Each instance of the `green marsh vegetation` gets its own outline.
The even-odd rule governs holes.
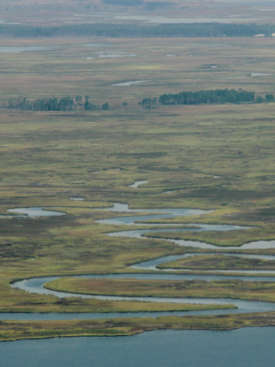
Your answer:
[[[172,45],[170,40],[121,40],[99,39],[109,51],[138,54],[136,58],[99,58],[97,52],[108,51],[101,46],[94,48],[85,47],[91,39],[65,39],[47,39],[1,40],[1,46],[44,45],[59,46],[53,50],[40,52],[0,53],[2,73],[0,77],[3,87],[0,92],[1,101],[24,96],[31,100],[69,95],[88,95],[97,106],[108,100],[113,109],[104,111],[25,111],[1,109],[0,205],[1,214],[7,214],[7,209],[18,207],[43,206],[66,212],[67,216],[47,218],[0,218],[0,311],[53,312],[99,312],[137,310],[183,309],[186,305],[145,305],[134,302],[121,302],[69,299],[61,301],[54,297],[29,294],[9,287],[9,283],[13,280],[38,276],[137,272],[128,265],[170,254],[182,254],[192,250],[154,238],[134,239],[107,236],[106,233],[137,228],[129,226],[119,227],[97,223],[96,220],[113,217],[116,213],[93,209],[110,207],[113,202],[128,203],[131,208],[170,208],[187,207],[216,210],[206,215],[171,219],[170,223],[228,223],[252,226],[250,230],[218,233],[177,233],[173,236],[209,242],[221,246],[240,246],[244,242],[262,239],[274,239],[274,116],[274,104],[174,106],[161,106],[157,109],[144,112],[137,107],[138,101],[146,97],[185,90],[211,89],[222,88],[253,90],[263,96],[274,93],[274,76],[252,76],[253,73],[273,74],[273,39],[230,39],[217,40],[219,46],[211,47],[213,40],[178,40]],[[218,284],[212,289],[192,283],[189,290],[191,295],[199,291],[207,297],[211,294],[235,294],[236,299],[245,293],[241,283],[228,286],[226,282]],[[248,325],[249,316],[237,315],[220,318],[191,318],[198,327],[231,327],[231,320],[234,325]],[[247,298],[273,300],[273,285],[264,284],[264,290],[247,288]],[[2,322],[2,326],[8,330],[10,339],[19,337],[18,327],[24,323]],[[116,87],[111,84],[130,80],[151,80],[146,83],[129,87]],[[134,322],[142,330],[156,321],[150,318]],[[128,186],[135,181],[147,179],[149,183],[136,189]],[[44,322],[49,337],[55,335],[53,322]],[[77,335],[75,328],[66,330],[59,335]],[[115,321],[110,321],[108,333],[115,332]],[[273,250],[255,250],[250,252],[273,254]],[[71,201],[70,197],[82,197],[84,201]],[[73,321],[59,322],[69,328]],[[188,322],[177,318],[174,324]],[[123,282],[119,281],[118,286],[123,293]],[[177,55],[171,59],[166,56],[173,52]],[[26,333],[24,337],[33,337],[33,333]],[[47,335],[38,332],[35,337]],[[272,324],[271,317],[265,322]],[[87,60],[90,55],[96,59]]]
[[[163,316],[156,319],[150,318],[133,318],[129,319],[119,318],[108,320],[80,320],[58,321],[40,321],[36,322],[24,321],[1,321],[0,326],[0,341],[8,341],[22,339],[35,339],[61,337],[86,336],[131,336],[146,331],[172,329],[179,330],[187,329],[188,330],[201,330],[205,329],[218,331],[238,329],[242,327],[265,326],[275,326],[274,316],[275,317],[274,311],[268,313],[254,313],[242,315],[199,316],[195,317],[189,317]]]
[[[197,256],[190,258],[180,260],[173,262],[168,262],[164,264],[160,264],[157,268],[163,269],[167,268],[176,269],[209,270],[220,270],[227,269],[225,270],[233,269],[234,271],[239,270],[274,270],[275,266],[275,262],[271,260],[264,260],[252,258],[242,258],[231,256],[223,256],[219,254],[215,255],[209,255],[205,255]]]
[[[63,278],[45,284],[48,289],[58,290],[81,293],[99,295],[139,296],[156,297],[170,297],[183,298],[187,297],[202,298],[226,298],[274,302],[275,300],[274,292],[275,286],[273,282],[260,282],[232,280],[216,281],[193,280],[179,281],[152,280],[122,279],[89,279],[67,278]]]

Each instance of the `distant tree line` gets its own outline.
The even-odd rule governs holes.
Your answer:
[[[8,101],[8,105],[5,107],[12,109],[30,110],[43,111],[72,111],[74,107],[75,103],[74,99],[73,99],[69,97],[64,97],[60,99],[55,98],[43,99],[37,99],[33,101],[27,100],[26,98],[20,99],[11,99]]]
[[[164,2],[156,1],[150,2],[152,1],[146,2],[142,0],[103,0],[102,2],[107,5],[131,7],[143,6],[148,10],[153,10],[160,9],[169,8],[173,5],[175,5],[175,3],[169,2]]]
[[[150,37],[154,38],[161,37],[167,38],[176,37],[253,37],[258,34],[263,34],[270,37],[275,31],[275,25],[258,25],[254,23],[248,24],[234,24],[212,23],[173,24],[161,24],[157,25],[147,24],[111,24],[95,23],[93,24],[80,24],[45,27],[30,26],[18,25],[0,24],[0,37],[51,37],[74,36],[98,36],[124,38],[132,38],[136,37],[143,38]]]
[[[144,107],[142,108],[149,109],[156,108],[157,104],[157,98],[144,98],[140,103],[139,101],[139,106]]]
[[[143,0],[103,0],[103,3],[110,5],[121,6],[139,6],[143,4]]]
[[[92,110],[110,110],[110,105],[106,101],[101,107],[90,102],[89,100],[89,96],[85,96],[85,100],[82,104],[82,96],[77,95],[77,96],[73,98],[69,97],[63,97],[59,99],[58,98],[38,99],[31,101],[25,98],[14,99],[10,99],[6,104],[2,105],[2,107],[13,109],[27,110],[44,111],[72,111],[77,109]]]
[[[163,2],[155,1],[153,2],[146,2],[145,5],[145,9],[150,10],[154,10],[152,11],[159,9],[168,9],[175,5],[175,3],[173,2]]]
[[[238,91],[234,89],[218,89],[216,90],[204,90],[192,92],[184,91],[179,93],[173,94],[164,94],[159,97],[159,103],[165,105],[175,105],[184,104],[188,105],[197,104],[214,104],[233,103],[250,102],[254,101],[256,93],[242,90]]]
[[[167,94],[163,94],[158,98],[145,98],[138,104],[146,109],[151,109],[156,107],[158,103],[162,105],[188,105],[211,104],[218,104],[231,103],[235,104],[244,103],[252,103],[273,102],[275,101],[274,94],[267,94],[264,98],[260,96],[255,97],[255,92],[246,91],[241,89],[237,90],[233,89],[217,89],[215,90],[204,90],[192,92],[190,91],[185,91],[178,93],[173,94],[171,93]]]

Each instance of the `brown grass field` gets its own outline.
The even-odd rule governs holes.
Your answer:
[[[109,102],[113,108],[121,109],[121,103],[125,101],[129,103],[130,112],[138,111],[137,103],[144,98],[158,97],[160,94],[185,90],[195,91],[203,89],[230,88],[251,90],[262,96],[268,93],[274,93],[274,69],[273,62],[275,50],[275,42],[273,38],[200,39],[106,39],[96,38],[46,39],[1,39],[0,46],[42,46],[55,47],[51,50],[41,51],[28,51],[17,53],[0,53],[1,67],[1,99],[6,100],[20,96],[32,99],[55,96],[61,96],[90,95],[91,101],[98,103]],[[145,80],[149,82],[128,87],[115,87],[111,84],[140,80]],[[124,57],[109,57],[113,55],[120,55]],[[95,45],[91,47],[84,46],[87,44]],[[176,55],[171,57],[166,55]]]

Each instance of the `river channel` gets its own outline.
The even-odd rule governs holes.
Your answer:
[[[275,328],[267,328],[249,328],[240,330],[223,332],[203,331],[157,331],[132,337],[114,338],[78,338],[0,343],[1,366],[22,366],[22,357],[28,367],[41,366],[101,366],[170,366],[236,366],[273,366],[274,352],[274,347],[267,347],[275,336]],[[44,284],[59,277],[46,277],[18,281],[10,286],[33,293],[54,295],[59,298],[73,296],[77,297],[119,300],[137,300],[145,302],[159,302],[213,304],[229,304],[236,305],[238,309],[182,312],[140,313],[106,314],[102,313],[92,314],[18,314],[4,313],[0,314],[0,320],[31,320],[88,319],[123,317],[157,317],[161,315],[196,315],[259,312],[275,311],[275,304],[267,302],[244,301],[235,299],[213,298],[172,298],[97,296],[53,291],[45,288]],[[121,216],[97,221],[102,224],[118,226],[124,225],[144,227],[133,230],[107,233],[110,237],[119,236],[143,239],[151,232],[186,231],[218,231],[247,230],[252,227],[232,225],[214,225],[191,223],[186,226],[161,223],[162,228],[154,228],[161,225],[156,223],[145,223],[149,220],[167,219],[179,216],[202,215],[210,212],[206,210],[188,209],[131,209],[125,204],[116,204],[111,208],[98,210],[107,210],[117,213],[134,213],[125,217]],[[184,274],[176,272],[171,269],[158,269],[157,265],[190,256],[200,255],[197,253],[189,253],[184,255],[173,255],[132,265],[132,269],[143,270],[145,273],[112,274],[102,275],[83,275],[82,278],[108,278],[117,279],[124,278],[178,280],[202,279],[206,281],[228,279],[239,279],[245,281],[274,281],[275,271],[238,271],[238,274],[215,271],[205,275],[193,274],[187,269]],[[40,208],[21,208],[10,210],[22,218],[22,214],[28,217],[35,216],[64,215],[65,213],[57,212]],[[196,248],[221,250],[218,247],[200,242],[169,239],[164,239],[179,245]],[[228,247],[220,252],[223,256],[238,256],[274,260],[275,256],[264,255],[238,254],[236,247]],[[275,247],[275,241],[257,241],[243,245],[240,249],[266,249]],[[51,359],[46,358],[46,351],[51,349]],[[234,349],[234,357],[230,352],[229,345]],[[254,351],[257,344],[259,352]],[[55,364],[49,361],[54,358]],[[258,362],[262,355],[261,363]]]

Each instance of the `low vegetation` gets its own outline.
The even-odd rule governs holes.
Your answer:
[[[243,327],[268,326],[275,326],[275,312],[263,313],[239,315],[206,316],[186,317],[178,317],[174,316],[158,317],[157,319],[149,318],[111,319],[105,320],[81,320],[59,321],[22,321],[18,322],[12,321],[0,321],[0,341],[6,341],[22,339],[35,339],[59,337],[92,336],[132,336],[146,331],[172,329],[177,330],[211,330],[218,331],[239,329]]]
[[[163,269],[169,268],[174,269],[181,269],[204,270],[253,270],[275,270],[275,261],[271,260],[265,260],[253,258],[245,258],[232,256],[212,255],[201,255],[179,260],[174,262],[168,262],[164,264],[159,265],[158,268]]]
[[[188,297],[201,298],[226,298],[275,302],[275,283],[271,282],[259,282],[234,280],[222,281],[208,281],[200,280],[184,281],[144,280],[128,279],[91,279],[62,278],[46,284],[46,288],[62,291],[100,295],[136,296],[159,297],[167,297],[184,298]]]
[[[150,312],[164,312],[189,311],[219,309],[230,309],[235,307],[232,305],[219,305],[215,304],[205,305],[181,304],[148,302],[130,301],[121,301],[109,300],[91,299],[76,297],[59,298],[49,295],[37,295],[11,288],[8,282],[0,281],[0,319],[1,317],[1,313],[92,313],[109,313],[113,312],[117,313],[134,312],[148,312],[150,315]]]

